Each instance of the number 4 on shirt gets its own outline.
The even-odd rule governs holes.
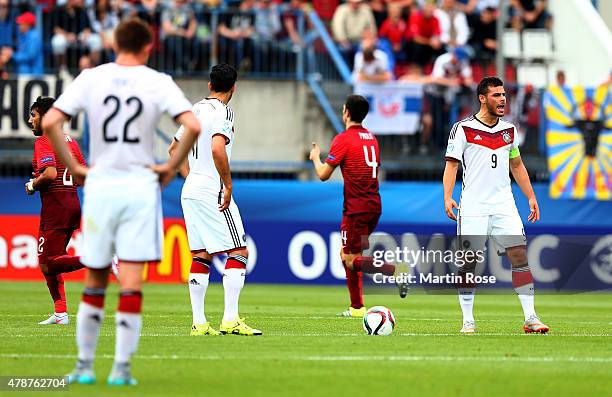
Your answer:
[[[377,173],[378,163],[376,157],[375,147],[373,146],[368,146],[371,150],[371,159],[367,148],[364,144],[363,149],[366,164],[371,167],[372,167],[372,178],[376,178],[377,177]]]

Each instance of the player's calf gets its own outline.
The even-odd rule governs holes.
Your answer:
[[[192,260],[192,264],[190,269],[188,285],[190,296],[190,300],[192,308],[192,326],[191,335],[203,335],[206,330],[199,329],[208,322],[205,315],[205,299],[207,288],[209,284],[209,277],[211,262],[209,258],[204,258],[202,254],[194,253]]]
[[[90,384],[95,383],[95,376],[93,370],[93,363],[99,335],[99,331],[104,317],[104,310],[105,288],[98,288],[86,287],[82,294],[82,298],[77,315],[77,323],[76,332],[78,351],[78,360],[72,372],[67,376],[70,383]]]
[[[116,338],[114,367],[113,372],[109,378],[109,384],[111,378],[118,378],[112,376],[115,372],[129,375],[129,362],[131,357],[136,351],[142,326],[142,318],[141,314],[142,304],[142,292],[138,290],[122,290],[120,293],[118,307],[116,315]],[[116,372],[115,368],[119,369]]]

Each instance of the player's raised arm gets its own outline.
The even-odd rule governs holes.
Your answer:
[[[456,221],[457,218],[453,210],[454,208],[458,208],[456,201],[452,197],[456,180],[457,171],[459,162],[455,160],[451,160],[447,159],[443,176],[444,200],[444,204],[446,215],[451,219]]]
[[[51,143],[55,152],[66,166],[79,184],[86,177],[88,168],[80,164],[78,160],[72,156],[69,148],[64,138],[62,127],[63,123],[69,119],[62,111],[54,107],[52,108],[44,115],[42,123],[43,130],[46,134]]]
[[[536,197],[527,171],[518,152],[517,148],[515,153],[516,153],[515,157],[512,157],[513,153],[511,151],[510,165],[510,169],[513,176],[522,191],[529,200],[530,214],[528,217],[528,221],[534,223],[540,219],[540,212]]]
[[[227,141],[225,136],[221,134],[215,134],[212,138],[211,148],[212,150],[212,155],[215,166],[223,184],[223,200],[219,206],[219,210],[223,211],[229,207],[231,201],[232,187],[232,181],[229,163],[226,148]]]
[[[330,178],[335,168],[326,162],[327,163],[323,163],[320,158],[320,148],[316,142],[312,142],[312,145],[310,153],[309,158],[313,163],[317,175],[321,181],[325,181]]]

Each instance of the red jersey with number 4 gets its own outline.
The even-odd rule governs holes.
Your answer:
[[[378,172],[380,159],[378,142],[374,135],[360,125],[350,127],[345,131],[334,138],[326,162],[333,166],[340,166],[344,180],[344,205],[343,214],[348,215],[363,213],[381,213],[381,202],[379,193]]]
[[[40,230],[61,229],[77,229],[80,225],[80,203],[77,191],[77,186],[64,164],[56,156],[49,140],[46,136],[41,136],[35,142],[32,164],[35,178],[43,173],[46,167],[55,167],[57,171],[57,177],[49,184],[39,189],[41,199]],[[69,136],[65,134],[65,139],[73,156],[78,160],[80,164],[86,165],[77,143]]]

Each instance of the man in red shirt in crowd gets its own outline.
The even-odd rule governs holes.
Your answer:
[[[441,50],[441,46],[440,35],[441,31],[438,19],[434,14],[436,7],[436,2],[432,0],[427,0],[423,6],[422,11],[411,12],[409,20],[409,27],[407,33],[407,40],[411,42],[412,48],[410,59],[421,66],[423,66],[430,62]]]
[[[65,325],[69,323],[67,312],[66,299],[62,274],[83,268],[78,257],[66,255],[66,249],[74,231],[80,227],[81,211],[75,182],[63,163],[57,158],[47,137],[43,135],[41,124],[42,117],[52,106],[55,100],[49,97],[38,97],[31,107],[29,121],[34,135],[39,137],[35,142],[33,159],[32,164],[35,178],[26,183],[25,187],[27,195],[33,195],[36,191],[40,191],[41,205],[38,247],[39,266],[44,276],[55,307],[54,314],[38,324],[48,325],[55,324]],[[73,154],[83,166],[85,162],[77,144],[69,135],[65,135],[65,139]]]
[[[387,39],[391,46],[396,62],[403,62],[406,60],[405,49],[405,39],[407,34],[408,26],[406,22],[402,18],[402,6],[398,2],[388,3],[388,17],[384,21],[381,26],[378,33],[381,39]]]
[[[323,181],[328,180],[337,166],[340,166],[344,180],[344,204],[341,228],[342,248],[340,253],[347,277],[347,284],[352,305],[338,316],[355,317],[363,317],[366,311],[363,303],[362,290],[362,272],[373,274],[395,275],[395,266],[388,264],[376,266],[372,257],[363,256],[363,251],[369,247],[368,238],[376,228],[382,210],[379,192],[378,172],[380,159],[378,142],[375,136],[361,125],[369,110],[369,102],[361,95],[349,95],[343,108],[343,120],[346,130],[334,138],[330,151],[325,163],[321,162],[319,146],[313,141],[310,156],[318,177]],[[400,296],[404,297],[406,293],[406,285],[400,284]]]

